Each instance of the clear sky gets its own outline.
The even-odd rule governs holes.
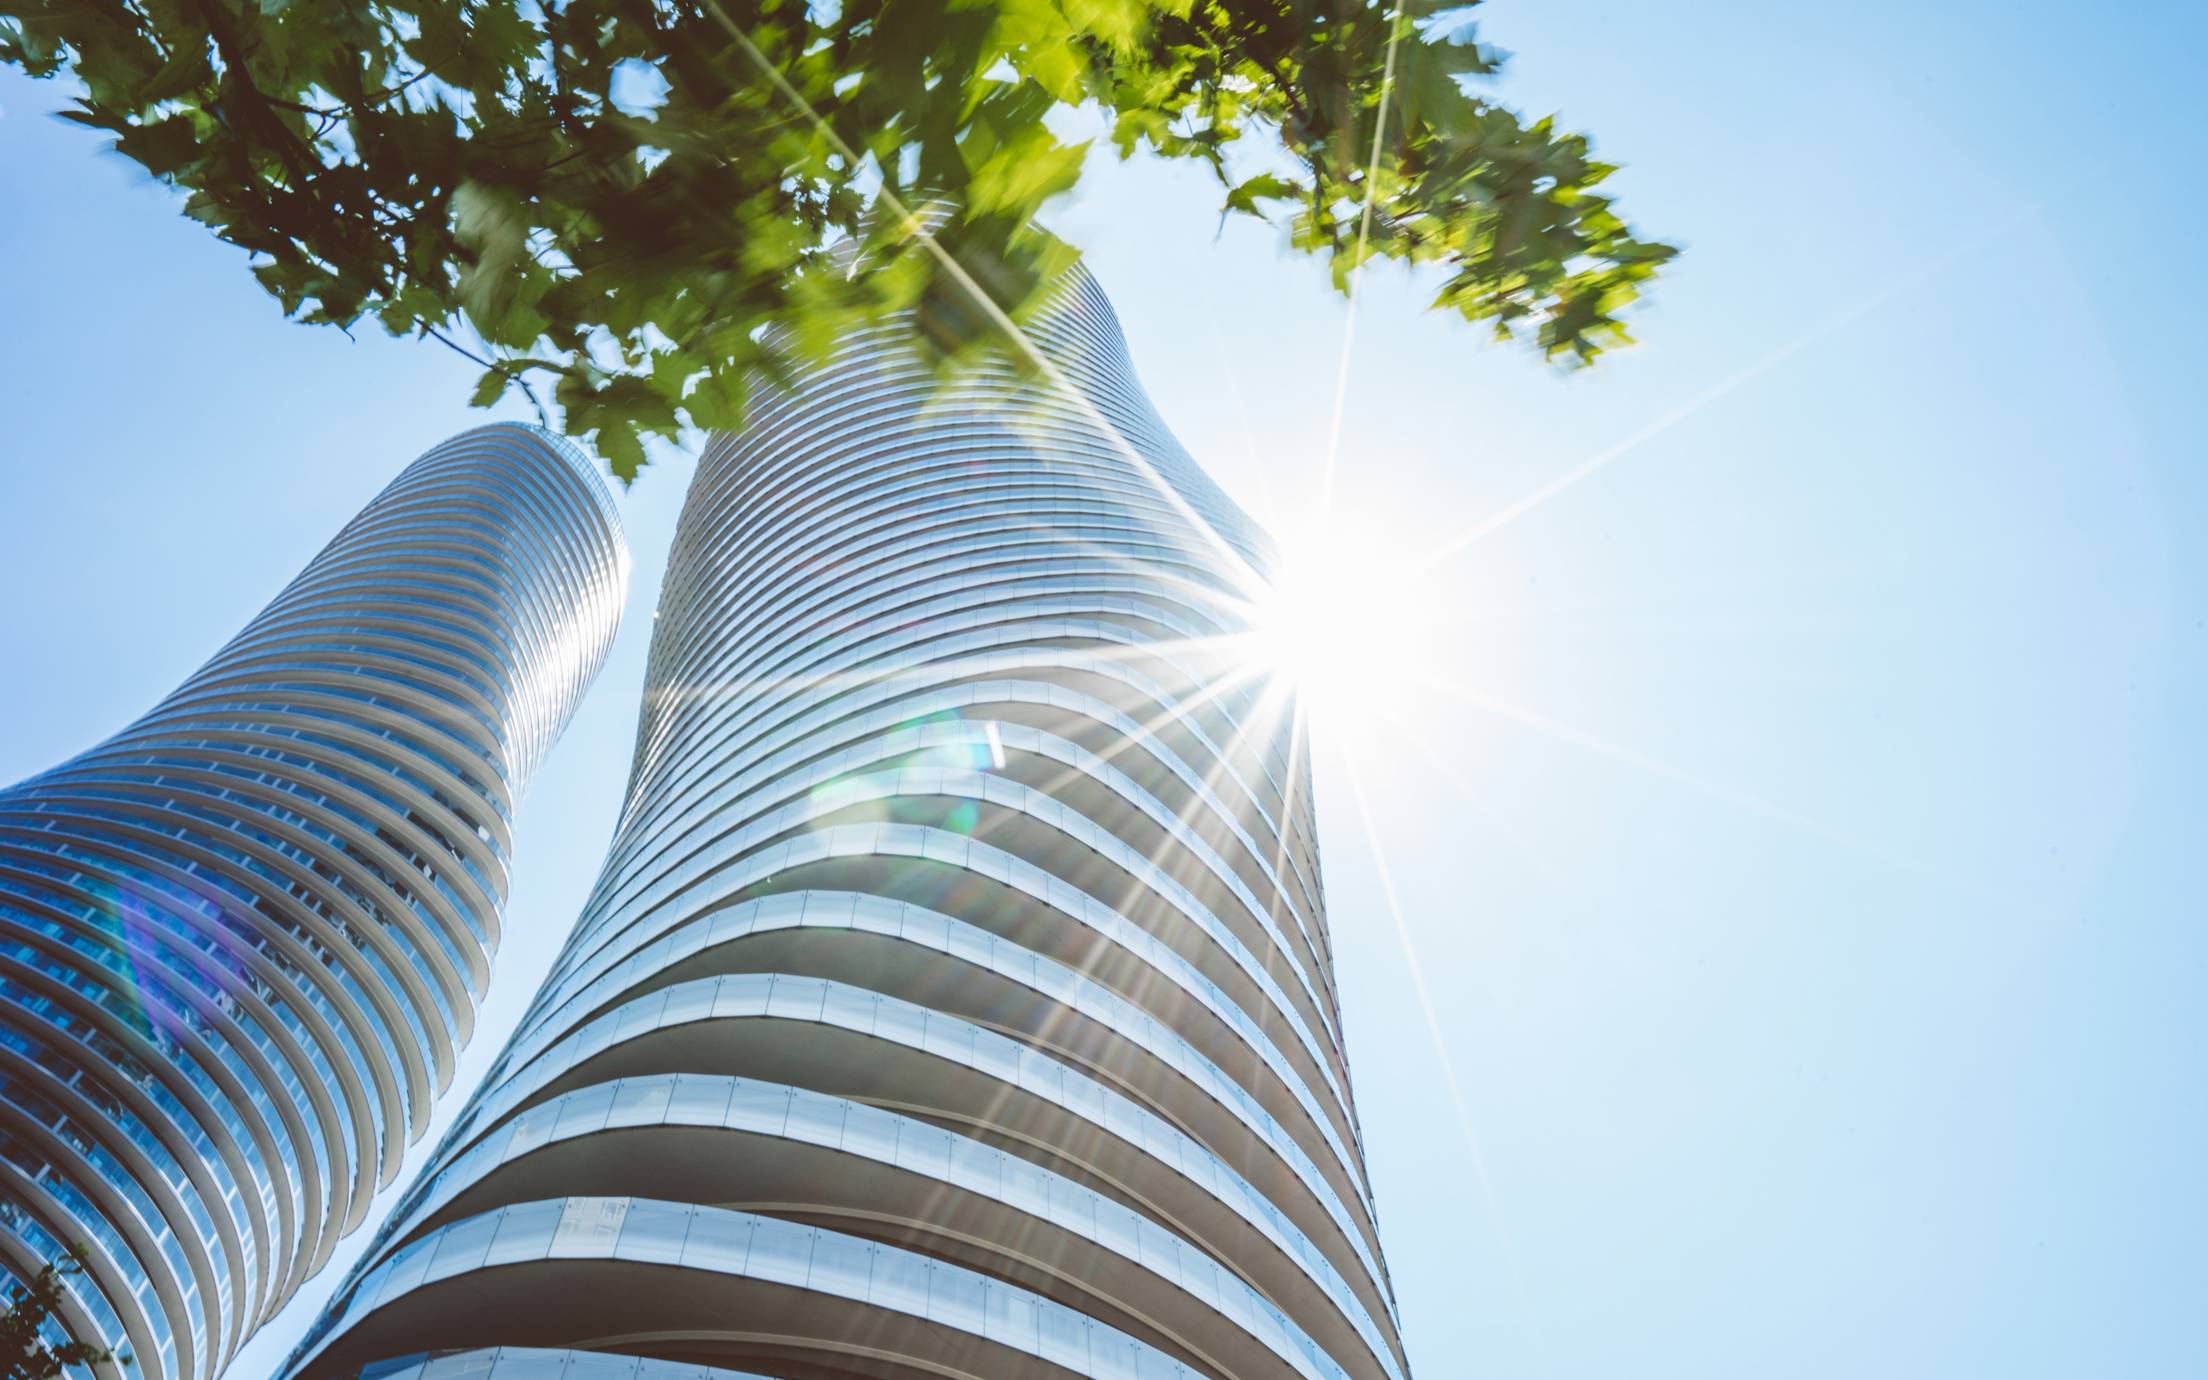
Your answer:
[[[1351,359],[1337,504],[1408,558],[1478,534],[1399,590],[1430,643],[1434,685],[1375,689],[1376,726],[1318,723],[1321,807],[1357,1090],[1415,1370],[1420,1377],[2191,1376],[2208,1372],[2208,1103],[2201,1086],[2208,919],[2208,475],[2200,440],[2205,21],[2193,6],[1635,4],[1506,0],[1483,10],[1486,36],[1516,53],[1504,94],[1593,130],[1640,225],[1688,245],[1629,356],[1571,378],[1421,310],[1418,287],[1384,272],[1367,283]],[[44,767],[136,716],[250,616],[405,460],[469,423],[470,367],[434,347],[288,326],[242,265],[85,132],[43,118],[59,92],[0,76],[0,781]],[[1344,304],[1260,226],[1215,227],[1215,195],[1189,172],[1108,165],[1058,220],[1115,295],[1147,386],[1192,452],[1260,515],[1308,507],[1318,484],[1344,333]],[[470,1080],[548,961],[595,872],[627,763],[651,605],[688,462],[669,454],[622,501],[638,560],[630,620],[606,672],[525,806],[510,936]],[[231,1372],[266,1375],[337,1276],[327,1272]],[[1413,996],[1406,936],[1431,1004]]]

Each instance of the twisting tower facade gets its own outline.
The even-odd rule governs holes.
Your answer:
[[[356,1226],[427,1120],[471,1031],[500,933],[515,800],[606,656],[621,610],[629,559],[609,495],[584,456],[538,429],[497,424],[453,438],[405,468],[251,623],[171,695],[114,738],[0,794],[0,1285],[27,1279],[77,1245],[85,1257],[49,1327],[126,1355],[147,1380],[209,1380]]]
[[[853,341],[707,450],[679,525],[659,612],[632,776],[605,868],[545,986],[447,1141],[291,1365],[300,1377],[987,1377],[1407,1380],[1350,1094],[1303,764],[1278,691],[1237,663],[1262,538],[1180,450],[1140,390],[1103,293],[1077,271],[1033,328],[1042,375],[982,365],[943,382],[906,352],[894,327]]]

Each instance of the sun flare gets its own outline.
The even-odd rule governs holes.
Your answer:
[[[1417,574],[1415,556],[1398,541],[1391,543],[1384,528],[1357,515],[1337,512],[1277,523],[1272,580],[1251,602],[1252,659],[1296,694],[1305,709],[1329,728],[1341,729],[1399,709],[1430,667],[1432,631],[1427,601],[1430,591]]]

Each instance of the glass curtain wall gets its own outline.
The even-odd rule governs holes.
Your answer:
[[[1136,383],[1112,309],[1093,279],[1074,271],[1028,331],[1035,352],[940,375],[908,349],[902,323],[859,337],[763,402],[746,429],[709,445],[681,518],[659,608],[631,779],[604,869],[533,1008],[380,1240],[292,1361],[296,1376],[859,1376],[1407,1378],[1353,1102],[1294,698],[1250,663],[1247,630],[1267,543],[1173,440]]]
[[[585,456],[537,428],[495,424],[458,436],[410,464],[232,641],[145,716],[96,748],[0,793],[0,1289],[28,1279],[75,1247],[85,1258],[49,1328],[128,1354],[146,1380],[207,1380],[323,1264],[421,1133],[473,1027],[499,937],[516,800],[604,660],[622,608],[629,558],[608,493]]]

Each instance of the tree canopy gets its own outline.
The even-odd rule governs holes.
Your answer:
[[[11,1288],[0,1316],[0,1380],[56,1380],[69,1368],[118,1359],[127,1364],[131,1358],[126,1354],[119,1356],[94,1344],[73,1340],[56,1344],[45,1336],[48,1323],[63,1304],[63,1277],[84,1273],[84,1255],[81,1247],[71,1247],[60,1259],[46,1263],[32,1281]]]
[[[1570,366],[1629,340],[1621,314],[1675,250],[1638,237],[1598,188],[1610,171],[1582,135],[1520,116],[1483,93],[1503,57],[1477,40],[1463,0],[0,0],[0,59],[78,86],[65,117],[110,133],[118,150],[185,194],[184,212],[249,253],[253,273],[295,319],[350,329],[370,318],[395,335],[434,335],[485,363],[479,405],[520,384],[629,480],[643,463],[641,436],[736,424],[749,382],[881,312],[914,307],[925,336],[949,352],[992,333],[978,289],[1016,316],[1062,250],[1034,227],[1038,210],[1078,180],[1087,148],[1062,136],[1073,109],[1099,113],[1118,152],[1200,160],[1219,177],[1225,210],[1283,222],[1294,246],[1327,260],[1338,287],[1369,257],[1436,265],[1439,304]]]

